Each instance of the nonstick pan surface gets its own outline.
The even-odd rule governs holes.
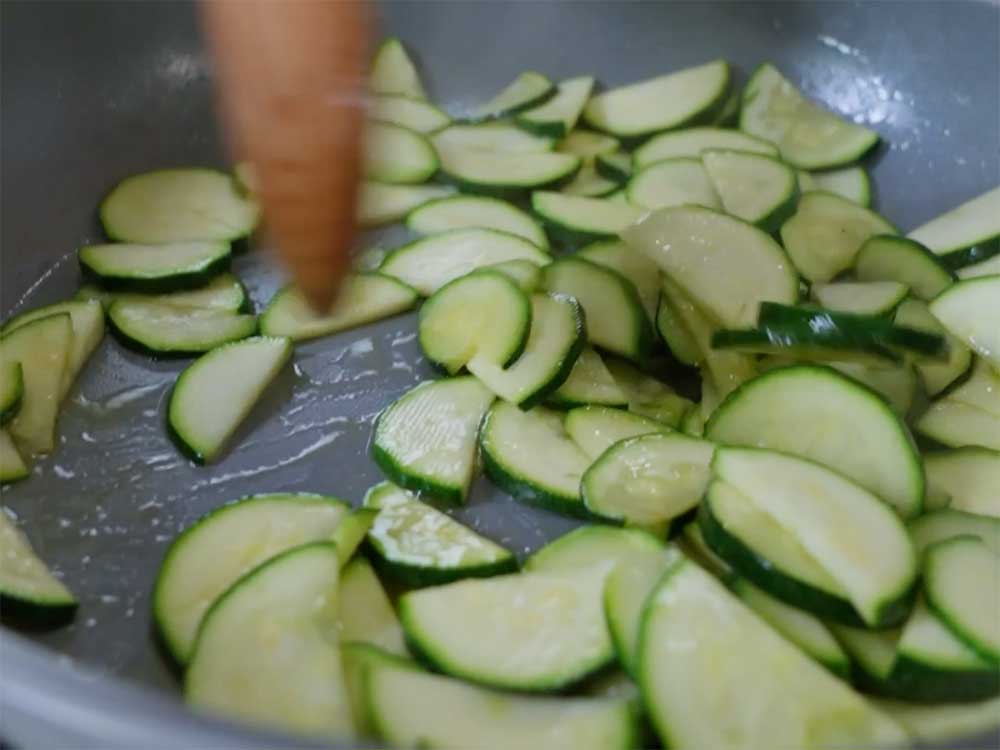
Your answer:
[[[324,492],[355,502],[381,477],[367,454],[372,421],[383,407],[432,372],[419,354],[411,315],[296,347],[295,363],[272,388],[222,460],[209,468],[192,466],[171,444],[164,428],[165,397],[184,361],[155,361],[123,349],[108,336],[74,390],[60,422],[61,445],[52,457],[39,461],[31,479],[3,491],[3,503],[17,515],[37,549],[80,597],[82,607],[72,625],[45,633],[0,632],[0,734],[26,747],[273,747],[291,744],[196,719],[181,709],[176,678],[156,649],[150,626],[150,590],[169,540],[203,513],[244,494],[282,490]],[[881,133],[886,143],[867,162],[876,184],[876,207],[904,231],[1000,182],[1000,11],[995,3],[945,2],[614,3],[604,2],[422,2],[382,4],[383,31],[399,35],[415,50],[433,99],[457,113],[485,99],[523,69],[536,68],[556,79],[591,72],[605,85],[620,84],[721,56],[733,61],[742,79],[759,61],[772,60],[810,95]],[[133,172],[174,165],[227,164],[212,112],[210,72],[190,4],[173,2],[9,2],[2,2],[2,241],[0,259],[0,313],[7,314],[70,296],[78,282],[75,248],[100,237],[95,210],[98,200],[116,181]],[[459,518],[524,555],[575,523],[515,503],[481,479]],[[283,279],[263,247],[238,257],[235,266],[259,310]],[[406,237],[396,229],[366,238],[364,247],[393,247]],[[948,747],[996,747],[996,735]]]

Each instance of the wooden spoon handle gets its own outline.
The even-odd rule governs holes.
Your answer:
[[[361,163],[369,21],[366,4],[352,0],[204,0],[203,15],[211,47],[215,52],[223,115],[237,153],[254,165],[265,223],[299,286],[317,310],[328,308],[348,267],[355,224],[355,203]]]

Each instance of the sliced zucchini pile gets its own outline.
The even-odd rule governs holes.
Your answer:
[[[170,435],[199,463],[215,461],[291,357],[294,345],[419,308],[416,338],[427,362],[445,372],[398,395],[375,422],[370,456],[387,477],[350,504],[320,494],[260,494],[220,506],[182,532],[167,551],[152,594],[155,629],[184,676],[185,698],[197,708],[330,744],[355,739],[404,746],[565,748],[890,746],[949,730],[990,726],[1000,691],[1000,605],[995,574],[1000,564],[1000,193],[994,189],[904,236],[875,211],[867,170],[856,162],[879,136],[809,101],[773,65],[761,65],[744,90],[731,86],[729,64],[719,60],[596,93],[590,74],[554,82],[536,70],[521,73],[489,100],[454,117],[432,103],[407,48],[394,37],[381,44],[372,63],[365,160],[356,219],[365,228],[402,221],[415,238],[388,254],[375,247],[349,276],[335,305],[318,315],[295,286],[280,288],[257,318],[239,279],[225,269],[258,220],[253,165],[239,165],[232,176],[205,169],[165,169],[126,178],[104,199],[99,212],[109,241],[78,251],[89,283],[75,299],[15,316],[0,333],[0,482],[28,477],[31,456],[55,448],[59,408],[109,324],[120,341],[155,356],[201,355],[179,375],[166,407]],[[4,616],[48,624],[72,616],[78,602],[35,556],[22,533],[0,512],[0,602]],[[476,508],[479,470],[511,498],[575,519],[578,527],[537,549],[523,562]],[[678,363],[701,383],[676,383],[666,382]],[[499,502],[489,512],[525,514]]]

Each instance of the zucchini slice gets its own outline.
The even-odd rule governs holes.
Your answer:
[[[588,75],[562,81],[557,87],[552,97],[546,101],[518,114],[515,118],[516,124],[523,129],[541,136],[556,138],[564,138],[575,126],[591,94],[594,82],[593,78]]]
[[[449,151],[485,151],[512,154],[527,154],[553,151],[555,139],[534,135],[508,122],[487,122],[476,124],[454,124],[434,134],[431,139],[435,148],[439,154]]]
[[[388,482],[382,482],[369,490],[364,499],[364,506],[379,511],[375,521],[368,533],[368,540],[386,574],[407,586],[422,586],[449,583],[466,577],[484,577],[517,571],[517,560],[510,551],[484,537],[427,504],[421,502],[411,493]]]
[[[71,618],[78,607],[78,601],[65,585],[51,573],[45,564],[34,551],[27,537],[0,506],[0,549],[4,550],[0,556],[0,605],[5,619],[31,624],[50,624]]]
[[[591,460],[595,460],[620,441],[644,435],[669,433],[670,428],[661,422],[636,414],[603,406],[592,405],[575,408],[567,412],[564,422],[565,431],[576,444]]]
[[[65,398],[89,358],[102,341],[105,330],[104,314],[100,304],[92,300],[72,300],[34,309],[18,315],[8,321],[3,327],[2,334],[6,336],[26,324],[41,318],[61,313],[69,313],[73,330],[72,345],[67,355],[66,366],[63,374],[61,398]]]
[[[584,109],[583,118],[590,126],[619,137],[636,139],[661,131],[668,130],[710,119],[723,104],[730,82],[729,65],[721,59],[608,91],[591,98]]]
[[[796,212],[780,227],[780,236],[783,244],[796,267],[805,278],[813,282],[827,282],[853,266],[860,249],[867,240],[876,235],[895,235],[895,228],[879,215],[839,196],[823,192],[807,192],[800,198]],[[865,280],[875,280],[869,276]]]
[[[960,279],[967,279],[985,276],[1000,275],[1000,255],[996,255],[986,260],[958,269],[956,273]]]
[[[421,349],[430,362],[445,369],[449,374],[455,374],[472,361],[494,364],[501,368],[513,362],[524,350],[532,328],[533,312],[531,301],[515,282],[502,273],[483,270],[454,279],[434,293],[420,310],[418,332]]]
[[[602,609],[602,595],[608,564],[555,573],[529,572],[484,579],[471,579],[405,593],[399,600],[400,618],[412,649],[443,673],[484,685],[517,690],[544,691],[555,690],[571,685],[610,663],[615,656]]]
[[[860,688],[870,693],[885,695],[893,693],[890,677],[896,660],[897,649],[902,629],[880,630],[876,631],[839,624],[830,623],[829,627],[851,660],[851,679]]]
[[[303,544],[329,539],[337,527],[348,514],[349,506],[337,498],[305,493],[282,494],[252,495],[225,505],[205,515],[176,538],[167,551],[156,580],[153,595],[153,616],[159,633],[172,656],[182,665],[189,661],[200,625],[208,610],[238,579],[280,553]]]
[[[382,42],[375,55],[369,79],[369,88],[374,94],[387,95],[398,95],[420,99],[425,99],[426,95],[414,64],[401,41],[395,37],[389,37]]]
[[[524,566],[525,571],[552,574],[574,574],[582,570],[598,568],[602,569],[605,575],[615,567],[632,564],[661,554],[664,550],[664,542],[643,530],[602,525],[584,525],[564,534],[549,542],[529,557]]]
[[[637,436],[615,443],[588,468],[581,480],[581,496],[586,507],[596,516],[646,528],[658,528],[695,507],[704,495],[709,479],[709,466],[715,450],[714,443],[676,433]]]
[[[928,485],[946,493],[951,497],[949,509],[1000,519],[1000,451],[976,447],[967,447],[954,450],[929,453],[924,459]]]
[[[257,330],[257,319],[251,315],[237,315],[227,311],[180,308],[167,304],[140,302],[115,301],[108,311],[108,319],[115,332],[126,345],[151,354],[181,355],[203,353],[222,345],[244,339],[255,334]]]
[[[534,191],[531,196],[531,208],[550,232],[571,245],[581,242],[586,242],[614,237],[641,217],[644,212],[636,207],[600,199],[547,191]]]
[[[603,198],[618,191],[619,183],[607,179],[600,175],[592,164],[585,163],[576,174],[573,179],[561,188],[560,192],[565,195],[592,198]]]
[[[785,355],[818,362],[833,361],[843,361],[878,367],[890,367],[904,362],[902,356],[888,346],[876,335],[864,329],[857,328],[845,330],[837,324],[828,328],[798,325],[790,320],[783,323],[763,324],[754,329],[720,329],[713,334],[711,344],[714,349],[753,354]],[[831,316],[817,314],[814,319],[823,322],[832,320]]]
[[[351,511],[337,526],[329,540],[337,546],[339,562],[342,568],[350,563],[361,545],[365,541],[368,532],[374,523],[378,512],[367,508],[359,508]]]
[[[531,316],[530,331],[523,350],[517,358],[504,368],[499,360],[478,354],[468,361],[467,369],[501,398],[527,408],[544,400],[566,381],[586,343],[584,315],[579,303],[571,297],[558,294],[536,294],[531,296]]]
[[[633,161],[636,169],[642,169],[654,163],[668,159],[685,158],[699,159],[704,151],[711,149],[725,149],[777,157],[778,149],[771,143],[736,130],[714,127],[697,127],[663,133],[649,140],[635,151]]]
[[[8,430],[0,428],[0,484],[12,483],[23,479],[29,476],[30,470],[24,459],[20,454]]]
[[[365,557],[357,556],[341,569],[338,596],[338,637],[343,644],[366,644],[388,654],[406,658],[408,654],[402,629],[392,604],[371,565]]]
[[[74,335],[70,316],[67,312],[52,315],[36,319],[4,334],[0,340],[0,366],[7,366],[11,362],[20,362],[23,372],[24,388],[20,407],[16,416],[7,425],[8,432],[26,454],[50,453],[55,445],[55,429],[64,386],[64,373],[71,355]]]
[[[655,420],[672,428],[677,427],[683,416],[692,406],[692,402],[675,393],[667,384],[638,370],[624,361],[618,360],[609,360],[608,367],[617,383],[625,393],[628,401],[629,412]]]
[[[639,741],[634,707],[629,700],[617,698],[559,697],[527,696],[492,691],[457,680],[390,665],[380,665],[369,668],[366,682],[369,709],[377,732],[386,741],[401,747],[417,747],[424,743],[429,747],[444,748],[501,747],[544,748],[548,750],[629,750]]]
[[[522,259],[517,259],[482,267],[484,271],[490,271],[502,274],[517,284],[521,290],[527,294],[531,294],[541,286],[542,280],[542,272],[540,267],[530,261]]]
[[[206,613],[184,679],[185,698],[194,708],[261,726],[317,737],[338,737],[353,734],[353,717],[336,641],[330,637],[337,624],[338,557],[335,543],[317,542],[284,552],[237,581]]]
[[[935,254],[941,257],[948,268],[957,269],[978,263],[1000,254],[1000,187],[996,187],[952,209],[910,232],[908,237],[925,245]]]
[[[725,326],[736,327],[755,324],[759,303],[766,300],[793,303],[798,297],[798,278],[783,249],[763,231],[739,220],[703,207],[682,206],[663,209],[650,214],[623,234],[623,238],[631,247],[647,256],[690,295],[697,300],[715,321]]]
[[[776,231],[793,212],[798,198],[798,188],[794,170],[775,157],[738,151],[713,149],[703,152],[701,159],[715,193],[720,197],[722,208],[728,213],[771,232]]]
[[[583,307],[587,324],[587,336],[593,345],[607,351],[641,362],[648,356],[653,344],[653,333],[635,287],[618,272],[576,256],[564,256],[543,268],[543,285],[548,291],[571,296]]]
[[[1000,370],[1000,275],[961,280],[949,287],[930,303],[930,311],[950,333],[990,363],[994,369]]]
[[[472,117],[473,120],[494,119],[512,115],[540,104],[552,98],[556,90],[554,84],[544,75],[535,71],[527,71],[522,73],[484,105],[474,110]]]
[[[995,417],[1000,418],[1000,371],[995,370],[984,360],[976,358],[971,367],[969,375],[959,386],[949,391],[946,397],[979,408]]]
[[[598,175],[619,185],[624,185],[631,178],[633,171],[633,160],[631,155],[625,152],[616,152],[607,154],[599,154],[595,159],[594,165]]]
[[[0,425],[5,425],[15,417],[21,405],[24,391],[23,370],[21,363],[17,361],[4,359],[0,365]]]
[[[909,415],[917,397],[919,379],[913,367],[906,365],[892,368],[880,367],[871,367],[861,364],[849,362],[830,362],[830,367],[867,386],[882,396],[901,418],[905,418]],[[925,510],[930,510],[929,497],[925,501]]]
[[[1000,418],[976,406],[945,396],[932,403],[927,411],[916,421],[915,430],[923,436],[929,438],[937,444],[954,448],[976,446],[1000,452]]]
[[[117,185],[103,200],[99,209],[102,224],[107,237],[122,242],[158,244],[193,242],[230,242],[250,235],[257,226],[259,215],[258,205],[240,192],[232,176],[214,170],[199,168],[183,168],[153,171],[128,177]]]
[[[909,523],[909,530],[919,557],[923,557],[924,552],[933,544],[961,536],[980,538],[995,554],[1000,555],[1000,518],[987,516],[971,512],[957,510],[949,508],[926,514]]]
[[[700,348],[692,333],[686,326],[682,318],[678,313],[674,302],[665,290],[660,296],[656,316],[656,329],[668,350],[682,364],[694,366],[703,360]]]
[[[405,217],[413,210],[428,202],[450,196],[456,191],[453,187],[438,185],[392,185],[369,181],[363,181],[360,185],[357,202],[357,221],[362,228],[371,228],[393,223]]]
[[[248,415],[263,392],[292,356],[292,342],[286,338],[254,337],[219,347],[202,356],[181,373],[172,391],[168,408],[168,421],[171,433],[180,448],[198,463],[209,463],[218,458],[225,444]]]
[[[783,161],[801,169],[823,169],[841,166],[856,160],[873,147],[879,140],[878,133],[845,120],[806,99],[773,65],[765,63],[754,72],[744,91],[739,128],[752,135],[773,142],[779,147]]]
[[[260,322],[261,333],[270,336],[285,336],[295,341],[310,339],[346,330],[408,311],[415,306],[419,298],[417,291],[394,277],[375,272],[354,274],[344,281],[339,295],[326,314],[318,316],[295,286],[288,286],[277,292],[261,315]]]
[[[1000,609],[1000,588],[996,584],[996,576],[1000,558],[979,538],[957,537],[933,545],[925,551],[923,576],[927,605],[962,641],[988,662],[1000,664],[1000,620],[996,617]]]
[[[899,724],[917,741],[927,743],[946,744],[956,737],[964,737],[997,730],[1000,711],[1000,697],[969,703],[955,704],[924,705],[892,700],[881,699],[874,701],[875,705]]]
[[[690,561],[681,561],[669,569],[651,596],[642,622],[638,663],[639,683],[653,724],[665,746],[701,748],[742,747],[779,747],[818,748],[841,744],[863,748],[905,742],[904,731],[757,617],[710,575]]]
[[[580,480],[591,461],[564,432],[561,415],[538,406],[527,412],[505,401],[497,401],[487,415],[480,433],[480,442],[485,472],[495,484],[517,500],[575,516],[588,517],[579,493]]]
[[[574,154],[580,157],[588,165],[594,165],[597,156],[618,152],[620,148],[620,142],[612,136],[583,129],[579,129],[570,131],[556,146],[556,150],[561,152]]]
[[[485,413],[494,399],[493,393],[475,378],[467,376],[434,381],[425,381],[401,396],[380,415],[375,429],[372,450],[374,460],[391,480],[403,488],[424,493],[452,504],[460,504],[465,501],[475,468],[477,431]]]
[[[533,217],[506,201],[488,197],[459,195],[431,202],[418,208],[407,216],[406,223],[409,229],[419,235],[431,235],[456,229],[479,228],[496,230],[522,237],[544,250],[548,250],[548,241],[543,229]]]
[[[546,398],[546,402],[550,407],[567,409],[587,405],[597,405],[611,407],[627,407],[627,397],[615,381],[600,355],[590,347],[583,346],[566,380]]]
[[[85,301],[99,301],[107,309],[114,301],[165,304],[180,308],[210,309],[234,313],[249,310],[250,302],[243,284],[232,273],[224,273],[215,277],[206,285],[195,289],[164,294],[147,294],[124,292],[112,293],[87,284],[79,290],[75,298]],[[75,332],[81,327],[74,324]],[[103,334],[103,325],[98,328]],[[95,333],[94,339],[101,340]]]
[[[657,266],[645,256],[637,252],[620,240],[609,240],[592,243],[578,251],[577,256],[617,272],[633,283],[648,317],[652,321],[656,318],[660,289]]]
[[[909,287],[913,295],[923,300],[931,300],[955,282],[955,276],[940,260],[924,246],[911,239],[890,235],[876,235],[867,239],[861,247],[856,257],[854,272],[858,279],[865,282],[892,281],[901,283]]]
[[[628,201],[636,207],[652,210],[673,206],[692,204],[714,209],[721,209],[722,205],[705,168],[700,160],[691,158],[676,158],[658,162],[642,168],[634,173],[625,188]]]
[[[450,281],[485,266],[518,259],[528,260],[542,267],[552,259],[531,242],[517,236],[493,230],[476,228],[453,230],[415,241],[394,251],[382,264],[378,271],[401,280],[427,297]]]
[[[632,555],[614,568],[608,575],[604,591],[604,607],[610,633],[621,665],[634,678],[638,677],[637,653],[638,655],[640,629],[644,607],[650,595],[665,572],[682,557],[677,547],[671,545],[642,555]]]
[[[842,282],[823,284],[814,284],[811,288],[811,295],[820,306],[832,310],[857,314],[881,316],[891,314],[908,295],[909,288],[900,282],[890,281]]]
[[[801,191],[816,190],[833,193],[864,207],[870,207],[872,200],[872,195],[870,179],[864,168],[859,165],[821,172],[807,173],[799,172]],[[801,179],[803,175],[807,178],[807,187],[802,187]]]
[[[506,153],[466,148],[443,148],[439,147],[442,174],[445,179],[454,183],[463,191],[501,197],[521,194],[527,191],[554,186],[572,178],[582,164],[578,156],[561,153]]]
[[[917,575],[917,560],[912,544],[900,519],[886,503],[863,487],[819,464],[790,455],[756,449],[726,447],[718,449],[712,462],[713,473],[738,489],[747,500],[794,536],[842,587],[867,624],[874,627],[891,627],[906,616]]]
[[[371,102],[368,112],[368,117],[375,121],[384,122],[400,126],[425,135],[442,129],[450,125],[451,119],[446,113],[426,100],[400,95],[376,95]]]
[[[725,565],[781,601],[813,613],[826,620],[863,627],[864,623],[848,599],[846,590],[810,553],[800,541],[732,484],[716,478],[711,481],[698,515],[702,540],[709,551],[722,560]]]
[[[985,660],[969,648],[947,628],[922,599],[918,600],[900,638],[892,670],[886,682],[879,687],[880,692],[909,701],[924,703],[967,702],[992,697],[1000,693],[1000,673],[995,664]]]
[[[368,124],[365,138],[364,171],[368,179],[390,184],[413,184],[425,182],[437,171],[439,164],[437,155],[430,141],[420,133],[398,125],[384,122],[372,122]]]
[[[817,617],[787,604],[775,598],[743,579],[735,579],[731,587],[735,594],[751,609],[780,634],[838,677],[847,678],[850,670],[850,663],[847,655],[826,625]]]
[[[109,288],[149,293],[160,293],[201,287],[230,264],[231,252],[228,242],[190,242],[150,245],[118,243],[85,246],[79,250],[79,261],[85,272],[99,280],[101,284]]]
[[[887,403],[863,386],[829,368],[811,365],[796,365],[764,373],[740,387],[716,410],[706,426],[705,437],[718,443],[761,447],[786,452],[816,461],[842,473],[887,502],[905,519],[920,515],[925,488],[922,464],[907,428]]]

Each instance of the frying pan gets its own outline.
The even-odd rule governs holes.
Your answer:
[[[295,364],[269,392],[222,461],[209,468],[195,467],[180,456],[163,429],[165,395],[184,362],[158,362],[124,350],[108,337],[88,365],[60,421],[61,444],[53,456],[39,462],[31,479],[4,490],[3,503],[16,513],[41,556],[63,575],[82,603],[73,625],[33,634],[0,629],[0,735],[24,748],[249,748],[309,746],[194,716],[183,708],[173,676],[151,637],[149,596],[154,577],[169,540],[203,513],[243,494],[279,490],[328,492],[356,503],[380,476],[367,454],[372,420],[381,408],[432,372],[419,356],[411,315],[297,347]],[[414,50],[435,100],[459,113],[530,67],[556,78],[592,72],[612,86],[724,55],[745,75],[760,61],[772,60],[808,93],[838,111],[878,129],[887,143],[868,161],[877,187],[877,207],[904,231],[997,184],[1000,173],[1000,11],[993,2],[614,3],[583,2],[393,3],[380,6],[385,31],[400,35]],[[68,296],[79,282],[74,249],[101,236],[94,211],[98,200],[115,182],[130,173],[168,165],[227,164],[212,112],[210,72],[190,4],[174,2],[10,2],[2,2],[2,300],[3,315]],[[574,525],[570,520],[522,507],[480,481],[459,518],[523,555]],[[282,277],[263,249],[239,257],[234,265],[258,307],[267,301]],[[950,748],[997,747],[995,735],[943,743]],[[366,238],[369,246],[391,247],[405,237],[398,229]]]

